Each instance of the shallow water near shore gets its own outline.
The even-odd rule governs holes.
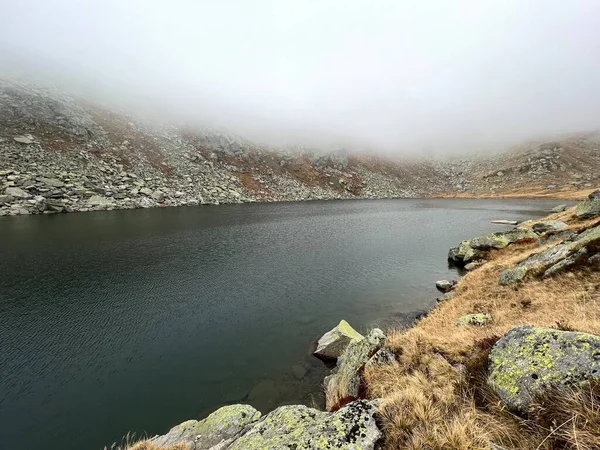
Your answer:
[[[322,406],[321,383],[328,369],[309,354],[310,342],[345,318],[361,333],[372,327],[405,324],[435,304],[435,280],[458,276],[445,262],[448,248],[474,235],[511,228],[489,223],[494,219],[522,220],[544,216],[557,201],[495,200],[383,200],[237,205],[84,213],[67,215],[0,218],[0,443],[12,450],[39,448],[47,450],[100,449],[131,431],[138,435],[163,433],[181,421],[202,416],[227,403],[250,403],[264,413],[282,404],[297,403]]]

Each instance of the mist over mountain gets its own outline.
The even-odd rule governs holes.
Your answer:
[[[393,155],[486,152],[531,138],[597,128],[600,103],[598,51],[600,31],[596,25],[600,5],[593,1],[559,2],[534,1],[442,2],[352,1],[306,2],[246,1],[200,2],[181,0],[166,2],[133,0],[129,1],[24,0],[0,5],[5,24],[0,31],[0,69],[4,75],[23,77],[47,85],[60,87],[97,103],[179,123],[225,128],[261,142],[305,144],[375,150]]]

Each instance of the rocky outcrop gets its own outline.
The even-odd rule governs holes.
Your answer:
[[[486,251],[493,249],[501,249],[515,243],[524,242],[532,240],[537,241],[539,235],[528,229],[517,228],[509,231],[492,233],[461,242],[459,246],[450,249],[448,255],[448,260],[454,264],[463,265],[475,260],[480,259],[484,256]]]
[[[219,450],[229,448],[230,444],[250,429],[261,417],[261,413],[249,405],[233,405],[223,407],[214,412],[204,419],[199,421],[195,420],[190,420],[174,427],[166,434],[152,439],[157,445],[165,447],[180,443],[189,445],[191,450]]]
[[[350,326],[345,320],[341,320],[337,326],[325,334],[318,340],[316,349],[313,354],[323,359],[337,359],[343,352],[351,342],[363,339],[365,338]]]
[[[540,221],[533,223],[532,228],[533,231],[540,234],[550,231],[558,231],[566,228],[567,224],[561,221],[551,220],[543,220],[545,221]]]
[[[492,321],[492,317],[486,313],[473,313],[475,314],[470,314],[462,316],[457,320],[456,325],[459,326],[483,326]]]
[[[357,401],[349,404],[334,413],[323,412],[301,405],[283,406],[270,413],[230,446],[227,450],[298,449],[323,449],[372,450],[380,439],[382,435],[376,424],[376,402]]]
[[[220,408],[205,419],[199,421],[193,420],[185,422],[173,428],[165,435],[153,438],[154,443],[160,446],[168,446],[178,444],[186,444],[193,450],[312,449],[324,449],[373,450],[382,435],[376,423],[377,402],[356,401],[333,413],[324,412],[301,405],[282,406],[261,418],[260,412],[247,405],[234,405]]]
[[[348,403],[362,397],[363,396],[362,373],[365,365],[376,352],[383,347],[386,338],[383,332],[379,329],[375,328],[363,339],[351,342],[337,360],[337,364],[331,375],[327,376],[324,381],[324,385],[326,401],[326,407],[328,411],[336,410]]]
[[[505,270],[501,273],[499,283],[502,285],[508,285],[516,283],[522,280],[529,275],[538,275],[544,277],[551,276],[561,272],[567,268],[581,263],[585,263],[589,257],[597,253],[597,248],[600,242],[600,225],[583,232],[567,241],[556,245],[540,253],[533,255],[521,262],[514,268]],[[588,250],[588,245],[592,251]]]
[[[525,326],[512,329],[495,344],[489,356],[489,382],[504,402],[511,410],[526,414],[536,396],[542,396],[550,390],[585,384],[591,378],[600,379],[600,337],[585,333],[560,331],[547,328]]]
[[[589,195],[587,200],[581,202],[577,204],[576,211],[576,215],[578,219],[584,220],[591,219],[600,215],[600,196],[596,193],[599,191],[595,191]]]

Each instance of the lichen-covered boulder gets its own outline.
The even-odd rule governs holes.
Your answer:
[[[343,353],[338,358],[336,366],[330,375],[325,378],[324,383],[326,402],[326,408],[330,411],[339,409],[342,406],[352,401],[360,398],[362,393],[362,373],[365,365],[369,360],[385,343],[385,335],[380,329],[376,328],[369,333],[367,337],[361,340],[351,342]]]
[[[590,378],[600,378],[600,337],[585,333],[560,331],[541,327],[523,326],[512,329],[495,344],[489,355],[489,382],[507,406],[515,412],[526,413],[535,397],[543,394],[550,389],[558,389],[585,384]]]
[[[302,405],[282,406],[270,413],[230,446],[227,450],[282,450],[286,449],[305,450],[333,449],[352,450],[372,450],[380,439],[382,435],[376,424],[377,402],[355,401],[334,413],[329,413],[310,408]]]
[[[560,204],[562,205],[558,205],[550,210],[553,212],[562,212],[566,210],[567,209],[567,205],[565,204]]]
[[[448,260],[456,264],[464,264],[469,262],[481,256],[481,252],[471,247],[469,241],[462,241],[458,247],[454,247],[449,250],[448,256]]]
[[[455,286],[457,282],[455,280],[451,281],[447,280],[440,280],[436,281],[436,287],[440,292],[445,293],[446,293],[452,290]]]
[[[540,234],[550,231],[556,231],[561,230],[567,227],[567,224],[561,221],[551,220],[547,220],[545,221],[541,221],[534,223],[532,227],[533,231]]]
[[[457,320],[456,325],[459,326],[483,326],[488,323],[492,321],[492,317],[486,313],[477,313],[475,314],[470,314],[462,316]]]
[[[220,450],[225,448],[249,429],[255,423],[260,419],[261,413],[251,406],[238,404],[220,408],[201,421],[190,420],[174,427],[167,434],[156,437],[152,440],[159,446],[168,446],[180,443],[188,443],[191,450]]]
[[[576,216],[580,219],[584,220],[593,218],[600,215],[600,199],[596,198],[592,198],[583,201],[577,204],[576,211]]]
[[[345,320],[341,320],[337,326],[325,334],[318,340],[316,350],[314,351],[314,355],[324,359],[337,359],[351,342],[363,339],[364,337],[350,326]]]
[[[529,240],[538,240],[538,235],[531,230],[523,228],[516,228],[508,231],[491,233],[490,234],[474,238],[470,240],[461,242],[460,246],[449,249],[448,260],[453,263],[463,265],[475,260],[480,259],[484,256],[486,251],[493,249],[501,249],[506,247],[511,244],[517,243]]]
[[[562,272],[574,266],[582,261],[587,258],[588,254],[588,250],[584,247],[553,265],[544,271],[543,277],[549,277]]]
[[[511,269],[507,269],[503,271],[500,275],[499,282],[500,285],[509,285],[514,284],[524,279],[528,271],[527,267],[521,266]]]

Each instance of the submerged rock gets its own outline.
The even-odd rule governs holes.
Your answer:
[[[385,334],[379,329],[375,327],[366,338],[356,341],[351,342],[343,353],[339,357],[336,366],[330,375],[325,378],[324,383],[327,411],[335,410],[349,402],[360,398],[362,394],[362,372],[365,365],[369,360],[385,343]]]
[[[351,342],[363,339],[364,337],[350,326],[345,320],[341,320],[337,326],[322,336],[318,341],[316,350],[314,351],[314,355],[326,359],[337,359]]]
[[[585,333],[560,331],[541,327],[524,326],[512,329],[495,344],[489,356],[489,381],[503,401],[511,410],[523,413],[527,412],[535,396],[542,395],[552,389],[560,389],[570,386],[581,386],[591,378],[600,378],[600,337]]]
[[[234,440],[238,438],[260,419],[261,413],[249,405],[238,405],[224,406],[200,421],[190,420],[174,427],[167,434],[156,437],[152,440],[159,446],[168,446],[180,443],[188,443],[193,450],[210,450],[226,449]]]
[[[357,401],[351,403],[334,413],[329,413],[310,408],[302,405],[284,406],[278,408],[266,416],[239,439],[235,440],[228,450],[291,449],[301,450],[316,449],[372,450],[383,435],[376,425],[376,402]]]
[[[477,313],[475,314],[469,314],[461,317],[457,320],[456,325],[459,326],[482,326],[490,322],[492,318],[489,314],[485,313]]]
[[[517,225],[518,223],[518,221],[514,220],[508,220],[501,219],[497,220],[492,220],[491,222],[492,224],[511,225]]]

